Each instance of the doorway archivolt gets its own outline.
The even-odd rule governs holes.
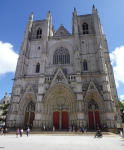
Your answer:
[[[26,93],[21,100],[19,104],[19,106],[18,111],[19,109],[18,114],[20,117],[20,118],[19,122],[20,126],[26,127],[29,126],[33,126],[33,121],[35,117],[35,107],[36,99],[32,93]]]

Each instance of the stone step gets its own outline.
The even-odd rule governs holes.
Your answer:
[[[56,132],[48,131],[30,131],[30,134],[49,134],[47,135],[51,134],[55,134],[54,135],[58,134],[62,135],[60,134],[69,135],[74,135],[72,134],[77,135],[82,135],[82,132],[73,132],[65,131],[67,132],[63,131],[54,131]],[[116,135],[110,132],[102,132],[103,135]],[[85,135],[94,135],[97,133],[95,132],[86,132]],[[6,134],[16,134],[16,130],[15,132],[11,131]],[[23,134],[26,134],[26,131],[24,131]]]

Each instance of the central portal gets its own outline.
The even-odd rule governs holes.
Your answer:
[[[65,112],[65,111],[61,113],[59,112],[53,112],[53,125],[55,128],[56,129],[68,129],[68,112]],[[61,115],[62,115],[62,116],[61,117]]]

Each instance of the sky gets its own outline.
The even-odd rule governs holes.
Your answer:
[[[92,13],[92,7],[94,3],[96,9],[97,8],[101,23],[103,26],[103,30],[107,40],[111,59],[113,67],[113,70],[117,88],[118,96],[122,101],[124,98],[124,0],[85,0],[0,0],[0,98],[1,100],[7,91],[8,95],[12,92],[12,90],[14,75],[21,44],[23,40],[24,32],[26,28],[26,25],[28,21],[29,16],[33,11],[34,17],[33,15],[34,20],[39,20],[46,19],[46,14],[50,9],[52,16],[52,23],[56,31],[62,23],[65,28],[72,34],[72,21],[71,23],[72,15],[73,10],[74,12],[74,7],[76,7],[77,15],[83,15]]]

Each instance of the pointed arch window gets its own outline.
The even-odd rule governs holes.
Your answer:
[[[83,23],[83,27],[82,25],[83,29],[83,34],[89,34],[89,30],[88,25],[87,23]]]
[[[36,73],[39,73],[40,71],[40,64],[38,63],[36,67]]]
[[[87,63],[86,59],[85,61],[84,59],[83,65],[84,71],[88,70]]]
[[[42,29],[40,28],[38,28],[36,37],[37,39],[41,38],[42,33]]]
[[[59,64],[59,62],[62,64],[69,64],[70,62],[70,56],[69,51],[65,48],[61,47],[55,51],[53,57],[53,64]]]
[[[95,109],[95,110],[99,110],[99,107],[97,103],[94,99],[91,99],[88,105],[88,110],[92,110],[93,106]]]

